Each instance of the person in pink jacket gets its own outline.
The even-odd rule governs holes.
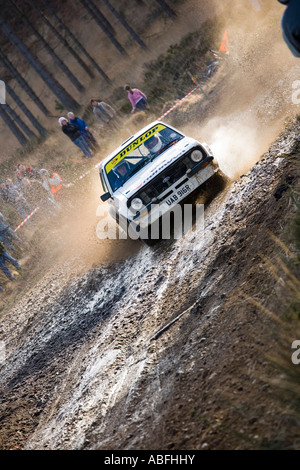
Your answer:
[[[132,110],[131,113],[132,113],[136,110],[141,111],[146,109],[148,105],[147,100],[147,96],[142,92],[139,89],[135,88],[132,89],[128,84],[124,88],[127,93],[132,106]]]

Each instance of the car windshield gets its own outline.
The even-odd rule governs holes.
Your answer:
[[[176,131],[163,124],[159,123],[146,132],[137,137],[134,141],[132,141],[121,151],[117,154],[105,165],[105,169],[112,191],[116,190],[132,177],[136,173],[172,145],[181,140],[184,136]]]

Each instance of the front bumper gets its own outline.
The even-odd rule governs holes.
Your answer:
[[[175,183],[159,196],[159,200],[146,209],[140,214],[133,219],[130,223],[133,228],[138,232],[149,227],[150,226],[161,217],[171,211],[174,207],[185,199],[218,171],[218,166],[209,160],[206,167],[203,169],[203,162],[195,167],[195,168]]]

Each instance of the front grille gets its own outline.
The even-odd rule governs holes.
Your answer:
[[[170,187],[185,175],[186,175],[187,170],[192,169],[199,164],[193,161],[190,157],[191,151],[190,151],[178,160],[164,170],[147,184],[147,185],[131,198],[128,201],[128,206],[130,208],[131,200],[136,197],[140,198],[146,206],[155,200],[159,200],[160,196]],[[202,153],[204,158],[207,156],[203,148],[197,147]],[[171,194],[172,190],[164,196],[164,198]],[[191,149],[195,151],[195,148]]]

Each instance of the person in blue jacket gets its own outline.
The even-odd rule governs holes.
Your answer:
[[[61,127],[64,134],[67,135],[74,144],[80,148],[83,153],[87,158],[91,158],[94,156],[93,153],[87,143],[87,142],[79,130],[78,126],[74,124],[69,123],[69,121],[64,117],[60,117],[58,121]]]
[[[12,257],[6,250],[6,249],[4,245],[0,240],[0,268],[9,280],[15,280],[15,278],[11,273],[7,267],[6,265],[6,261],[10,263],[18,269],[19,269],[20,271],[21,267],[17,260]]]
[[[85,139],[88,145],[91,149],[93,151],[98,150],[99,146],[96,140],[90,131],[86,122],[78,117],[75,116],[73,112],[69,112],[68,114],[69,122],[78,126],[79,130],[81,134]]]
[[[295,57],[300,57],[300,0],[277,0],[281,3],[287,6],[286,10],[285,10],[281,20],[282,36],[289,48],[292,53]]]
[[[9,224],[4,218],[3,214],[0,211],[0,241],[4,243],[8,248],[9,250],[14,251],[15,251],[15,247],[14,247],[13,243],[16,243],[22,246],[24,246],[25,245],[23,241],[19,238],[11,228]]]

